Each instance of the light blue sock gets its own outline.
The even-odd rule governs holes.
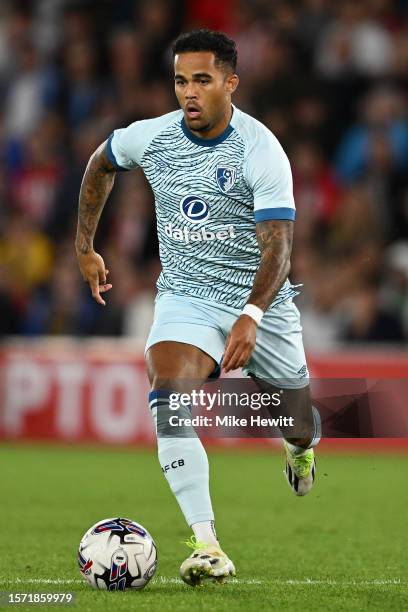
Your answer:
[[[175,496],[189,526],[198,522],[215,520],[209,490],[209,470],[208,459],[204,448],[193,428],[185,428],[183,437],[173,437],[168,425],[168,418],[170,414],[175,414],[179,417],[192,417],[189,408],[180,406],[177,411],[169,411],[169,396],[172,392],[164,391],[151,391],[149,395],[149,403],[156,426],[158,449],[158,456],[160,464],[171,489]]]

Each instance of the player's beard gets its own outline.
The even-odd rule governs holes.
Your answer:
[[[188,117],[187,113],[184,114],[184,119],[189,129],[194,132],[203,133],[207,131],[211,128],[211,124],[206,117],[201,116],[198,120],[192,119]]]
[[[203,133],[210,130],[211,128],[211,124],[207,123],[207,124],[199,126],[193,126],[189,125],[190,129],[193,131]]]

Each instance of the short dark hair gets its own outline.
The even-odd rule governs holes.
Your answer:
[[[235,73],[237,64],[237,54],[236,43],[225,34],[223,32],[213,31],[206,29],[201,29],[181,34],[172,44],[173,57],[177,54],[189,52],[198,52],[203,51],[212,52],[215,56],[215,60],[216,64],[227,64]]]

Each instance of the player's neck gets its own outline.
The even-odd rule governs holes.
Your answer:
[[[223,118],[214,126],[210,130],[206,131],[196,131],[189,128],[193,135],[204,140],[211,140],[216,138],[225,132],[230,123],[233,113],[233,108],[231,104],[228,108]]]

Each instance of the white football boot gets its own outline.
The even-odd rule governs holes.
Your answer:
[[[315,480],[316,466],[313,449],[307,449],[304,453],[297,455],[291,452],[285,440],[283,442],[286,455],[286,464],[284,472],[287,482],[297,496],[304,496],[310,491],[313,486]]]
[[[180,568],[180,575],[184,582],[192,586],[202,586],[204,581],[210,579],[215,582],[222,583],[226,581],[228,577],[236,575],[234,564],[222,550],[217,546],[208,544],[198,541],[194,535],[186,543],[189,547],[193,549],[193,553],[183,562]]]

